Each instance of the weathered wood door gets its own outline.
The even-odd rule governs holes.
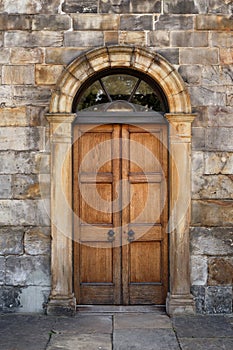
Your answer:
[[[78,304],[164,304],[167,292],[168,278],[168,249],[167,226],[168,211],[167,204],[167,156],[167,125],[143,125],[139,126],[111,124],[102,126],[78,125],[74,126],[74,147],[73,151],[74,173],[73,195],[74,199],[74,288]]]

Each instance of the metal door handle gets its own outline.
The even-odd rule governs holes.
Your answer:
[[[108,240],[109,242],[113,242],[115,239],[114,234],[115,236],[115,232],[113,230],[109,230],[108,233]]]
[[[135,240],[135,236],[134,238],[135,232],[131,229],[128,233],[128,242],[131,242]]]

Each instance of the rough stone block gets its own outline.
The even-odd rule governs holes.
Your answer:
[[[8,47],[32,47],[30,48],[37,47],[57,47],[62,46],[63,42],[63,34],[58,32],[46,31],[38,31],[30,33],[29,32],[17,31],[13,31],[5,33],[5,46]]]
[[[19,65],[10,65],[8,66],[3,66],[2,75],[2,80],[3,84],[10,85],[21,85],[34,84],[34,68],[33,66]]]
[[[191,160],[192,168],[192,174],[195,173],[198,175],[196,176],[201,176],[204,172],[204,153],[202,152],[198,152],[194,151],[196,152],[192,152],[192,162]]]
[[[217,64],[219,63],[219,59],[218,50],[214,48],[181,48],[180,53],[180,62],[181,64],[185,64],[196,65],[194,64],[207,65]]]
[[[233,201],[229,200],[192,200],[192,224],[198,226],[233,226]]]
[[[21,288],[17,287],[11,287],[1,286],[0,289],[0,311],[6,312],[10,312],[15,311],[17,310],[20,304],[20,300]]]
[[[227,90],[226,103],[226,105],[229,106],[233,107],[233,93],[229,93]]]
[[[43,59],[43,51],[39,48],[32,49],[28,48],[12,48],[11,51],[11,55],[10,60],[12,64],[25,64],[42,63]]]
[[[232,184],[232,179],[230,174],[229,176],[223,175],[207,175],[201,176],[194,173],[192,177],[193,179],[192,193],[192,198],[195,199],[233,199]]]
[[[201,66],[197,65],[183,65],[179,67],[178,71],[182,77],[185,83],[189,84],[190,85],[199,85],[201,81]]]
[[[20,225],[27,226],[27,225],[34,226],[50,226],[50,219],[49,215],[50,215],[48,207],[47,208],[48,203],[43,200],[0,200],[0,225],[7,226],[11,225],[14,226],[22,226]]]
[[[149,33],[149,46],[162,47],[166,47],[170,45],[170,33],[167,31],[153,31]]]
[[[192,255],[191,258],[191,284],[194,285],[206,285],[207,281],[208,272],[208,268],[207,257],[199,255]]]
[[[120,30],[132,30],[132,27],[135,31],[152,30],[153,28],[153,16],[147,15],[122,15],[120,18]]]
[[[156,51],[157,53],[161,55],[166,59],[172,64],[179,64],[179,49],[175,48],[158,48]]]
[[[58,9],[60,4],[60,0],[52,0],[48,1],[40,0],[23,0],[17,1],[7,0],[3,0],[2,2],[1,0],[0,8],[1,12],[3,12],[15,14],[25,14],[46,13],[53,13],[58,12]]]
[[[233,174],[233,153],[221,152],[206,152],[205,155],[204,159],[205,167],[205,174]]]
[[[50,234],[51,230],[50,227],[38,227],[34,228],[31,228],[27,230],[26,229],[24,243],[25,249],[25,253],[30,255],[49,254],[50,252]]]
[[[99,12],[102,13],[129,13],[130,11],[130,0],[100,0],[99,3]]]
[[[40,148],[40,129],[36,128],[15,127],[7,127],[3,128],[0,128],[0,150],[39,150]]]
[[[62,65],[43,65],[37,64],[36,67],[35,76],[36,74],[36,84],[39,85],[52,85],[56,84],[58,79],[62,72],[64,68]]]
[[[50,292],[50,288],[41,286],[28,286],[27,288],[23,288],[21,289],[20,300],[20,312],[31,313],[31,312],[35,313],[36,312],[40,313],[42,312],[44,308],[44,304],[47,303]]]
[[[21,227],[9,227],[5,228],[1,228],[0,231],[0,255],[14,255],[23,254],[24,251],[23,246],[24,229]]]
[[[199,227],[192,227],[190,231],[190,235],[191,253],[193,255],[205,255],[212,256],[221,255],[223,256],[232,255],[233,239],[233,228],[227,227],[213,227],[209,228]]]
[[[70,63],[81,54],[83,53],[84,49],[82,48],[46,48],[45,53],[45,63],[48,64],[66,65]]]
[[[38,106],[39,105],[45,106],[46,104],[48,107],[51,96],[51,90],[48,88],[43,87],[23,86],[14,86],[13,92],[14,96],[14,100],[15,104],[20,105],[27,105],[29,101],[33,101],[34,104]]]
[[[77,0],[65,0],[62,4],[62,11],[66,12],[67,13],[77,13],[75,12],[82,13],[97,13],[98,5],[98,0],[82,0],[77,2]]]
[[[203,286],[194,285],[192,286],[191,287],[191,292],[194,297],[194,298],[196,309],[197,314],[201,314],[204,313],[205,307],[205,296],[206,288]]]
[[[16,107],[10,108],[4,107],[6,108],[0,108],[0,126],[27,126],[28,124],[28,119],[26,113],[26,108],[24,107]]]
[[[0,14],[0,29],[1,31],[14,30],[30,30],[31,28],[31,18],[27,15],[18,15],[20,14],[13,15],[9,15],[5,13],[1,13],[3,14]]]
[[[26,111],[27,116],[28,120],[28,125],[31,126],[36,127],[34,126],[47,127],[48,129],[48,123],[45,117],[46,108],[42,106],[27,106]]]
[[[193,127],[192,130],[192,137],[193,135],[192,142],[192,149],[196,151],[203,150],[205,149],[205,139],[206,129],[202,127]]]
[[[64,35],[64,45],[69,47],[69,46],[73,47],[77,46],[78,47],[88,47],[103,46],[104,40],[104,36],[102,31],[95,32],[93,31],[86,31],[84,32],[80,31],[76,31],[74,32],[66,32]]]
[[[193,108],[193,113],[196,113],[197,115],[195,119],[192,124],[193,127],[207,127],[207,123],[208,119],[207,114],[208,116],[208,108],[212,108],[211,107],[205,106],[196,106],[194,107]]]
[[[161,15],[157,21],[156,19],[155,26],[154,30],[188,30],[193,29],[193,16],[189,16],[179,15],[181,16],[173,15]]]
[[[215,314],[232,313],[232,287],[228,286],[230,287],[207,287],[206,292],[206,300],[205,305],[207,315],[208,314]]]
[[[233,140],[233,128],[227,128],[211,127],[213,128],[208,128],[206,132],[206,148],[209,150],[223,151],[227,151],[228,152],[233,151],[233,143],[229,140]]]
[[[112,31],[106,31],[108,32],[104,32],[104,41],[105,45],[114,45],[118,44],[118,32]]]
[[[219,66],[204,66],[202,70],[202,84],[205,85],[232,85],[233,77],[233,69],[230,65],[228,66],[223,66],[225,67]]]
[[[119,44],[122,45],[134,45],[132,44],[144,46],[146,45],[146,33],[144,32],[139,31],[135,32],[131,31],[125,32],[127,31],[121,31],[119,34]]]
[[[144,0],[143,2],[139,0],[131,0],[130,7],[130,12],[135,13],[161,13],[162,9],[162,1],[160,0]]]
[[[233,23],[232,18],[228,16],[214,15],[200,15],[196,17],[196,29],[199,30],[209,30],[228,31],[233,29]]]
[[[17,286],[17,285],[24,286],[36,285],[39,286],[50,286],[50,260],[48,256],[10,256],[6,258],[6,283],[10,285]]]
[[[0,173],[1,174],[8,174],[23,173],[27,174],[34,173],[38,173],[39,168],[40,170],[41,155],[37,156],[38,155],[34,152],[23,152],[7,151],[3,151],[5,152],[1,152]]]
[[[194,106],[214,106],[218,105],[219,106],[225,106],[226,104],[226,97],[224,92],[221,92],[215,91],[213,87],[194,86],[192,86],[189,88],[192,104]]]
[[[39,198],[41,197],[39,180],[37,175],[26,175],[18,174],[12,176],[12,184],[13,198],[18,199],[32,199]]]
[[[69,16],[62,14],[64,15],[36,15],[32,20],[32,30],[39,31],[62,31],[69,30],[71,27],[71,20]]]
[[[78,14],[76,15],[72,15],[73,21],[73,29],[76,30],[103,30],[101,31],[110,30],[119,30],[119,25],[120,19],[119,15],[109,14],[98,15],[96,14]]]
[[[233,33],[228,31],[224,32],[212,32],[210,38],[210,45],[214,47],[220,47],[221,49],[225,47],[226,48],[232,48],[233,44]],[[232,23],[233,25],[233,20]]]
[[[174,0],[172,1],[168,0],[164,0],[164,13],[171,14],[194,14],[198,13],[202,11],[206,11],[207,7],[207,0],[201,1],[200,2],[193,0]]]
[[[208,285],[211,286],[228,285],[232,285],[233,281],[233,257],[231,258],[226,258],[221,257],[217,258],[209,258],[208,263],[208,269],[209,273],[208,278]]]
[[[225,65],[231,65],[233,61],[233,49],[231,48],[220,48],[220,64]]]
[[[0,256],[0,285],[5,283],[5,258]],[[1,307],[0,309],[1,311]]]
[[[10,49],[1,49],[0,62],[0,64],[4,64],[9,63],[10,57]]]
[[[11,86],[1,85],[0,88],[0,105],[4,105],[2,106],[8,105],[12,105],[12,88]]]
[[[211,13],[229,14],[232,14],[232,6],[233,8],[232,1],[230,0],[209,0],[208,8],[208,12]]]
[[[12,197],[11,182],[11,175],[0,175],[0,198],[5,199],[10,198]]]
[[[3,33],[0,33],[0,47],[4,46],[3,45]]]
[[[208,32],[200,32],[175,31],[171,32],[171,46],[176,47],[207,47],[208,45]]]

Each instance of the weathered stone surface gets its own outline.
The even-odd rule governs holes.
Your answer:
[[[172,325],[170,320],[167,315],[156,315],[156,318],[154,313],[148,313],[144,314],[129,314],[115,315],[114,320],[114,330],[125,329],[133,329],[131,330],[140,329],[171,329]]]
[[[211,46],[224,48],[224,47],[228,48],[232,48],[233,44],[233,33],[228,31],[223,32],[219,31],[221,32],[212,32],[210,38],[210,42]],[[232,23],[233,25],[233,20]]]
[[[5,258],[0,256],[0,285],[4,284],[5,282]],[[0,309],[1,311],[1,306]],[[1,241],[1,237],[0,239]]]
[[[195,86],[191,86],[189,89],[192,102],[193,106],[216,106],[216,105],[225,107],[226,102],[226,97],[225,93],[215,91],[214,88],[210,87]]]
[[[104,14],[100,15],[94,14],[78,14],[76,15],[72,15],[73,21],[73,29],[76,30],[103,30],[101,31],[108,30],[119,30],[120,17],[119,15],[109,14]]]
[[[6,198],[10,198],[12,197],[11,182],[11,175],[0,175],[0,198],[4,199]]]
[[[195,113],[197,115],[195,119],[192,124],[193,127],[207,127],[207,121],[208,117],[207,116],[208,112],[208,108],[212,108],[211,107],[205,106],[196,106],[194,107],[193,108],[193,113]],[[182,72],[182,69],[181,70]]]
[[[192,140],[192,147],[194,151],[204,150],[205,148],[205,139],[206,129],[202,127],[193,127],[192,130],[193,139]]]
[[[233,49],[231,48],[220,48],[220,64],[221,64],[225,65],[224,64],[228,65],[232,64],[233,60]]]
[[[172,64],[179,64],[179,49],[175,48],[160,48],[156,50],[156,52],[163,56],[166,59]]]
[[[14,102],[18,105],[24,105],[28,103],[28,101],[33,101],[37,106],[41,105],[45,106],[46,102],[48,106],[51,96],[51,90],[48,88],[43,87],[23,86],[14,86],[13,92],[14,96]]]
[[[105,45],[114,45],[118,44],[118,32],[112,31],[108,31],[104,32],[104,41]]]
[[[48,347],[48,350],[55,350],[59,348],[69,350],[75,349],[80,350],[99,349],[110,350],[112,349],[112,345],[111,336],[108,334],[83,334],[79,335],[69,334],[56,334],[58,335],[54,335]]]
[[[9,62],[10,54],[10,49],[1,49],[0,62],[0,64],[5,64]]]
[[[233,177],[224,175],[207,175],[201,176],[194,173],[193,175],[192,198],[197,199],[233,199],[233,194],[232,190],[233,182]]]
[[[0,8],[1,12],[11,13],[14,14],[14,13],[19,14],[17,13],[24,14],[45,13],[53,13],[58,11],[58,8],[60,4],[60,0],[51,0],[47,2],[43,0],[25,0],[17,1],[7,0],[3,0],[2,2],[1,0]]]
[[[233,29],[233,22],[231,17],[218,15],[200,15],[196,17],[196,29],[199,30],[217,30],[222,31],[226,30],[228,31]]]
[[[21,288],[17,287],[11,287],[1,286],[0,289],[0,311],[5,311],[9,312],[16,311],[18,308],[20,304],[20,298]],[[2,326],[1,324],[1,328],[2,330]],[[1,334],[1,338],[2,340],[2,336]]]
[[[34,74],[34,68],[33,66],[19,65],[11,65],[7,66],[3,66],[2,76],[2,80],[3,84],[12,85],[21,85],[34,84],[34,79],[35,81]]]
[[[207,0],[201,1],[200,5],[198,1],[190,0],[178,0],[172,1],[168,0],[164,0],[164,13],[173,14],[186,14],[184,13],[191,14],[195,14],[200,12],[201,11],[205,11],[207,8]]]
[[[132,30],[133,27],[134,29],[135,30],[152,30],[153,28],[153,16],[145,15],[122,15],[120,18],[120,30]]]
[[[217,66],[204,66],[202,70],[202,84],[205,85],[232,85],[233,77],[233,70],[232,66],[228,65],[223,67]]]
[[[6,108],[0,108],[0,126],[27,126],[28,124],[28,119],[26,113],[26,109],[23,105],[23,107],[16,107],[10,108],[4,107]]]
[[[131,0],[130,7],[130,12],[135,13],[160,13],[162,9],[162,1],[160,0],[144,0],[143,2],[139,0]]]
[[[8,174],[23,173],[27,174],[34,173],[38,173],[39,167],[40,169],[40,159],[36,154],[35,152],[20,152],[9,151],[5,152],[1,152],[0,174]]]
[[[208,268],[207,257],[199,255],[192,255],[191,258],[191,284],[194,285],[205,285],[207,281],[208,272]]]
[[[206,151],[204,160],[205,164],[205,174],[232,174],[233,172],[233,153],[221,152],[207,152]]]
[[[197,65],[181,65],[178,70],[184,81],[185,82],[188,84],[192,85],[196,85],[200,84],[201,80],[201,66]]]
[[[1,228],[0,231],[0,255],[12,255],[23,254],[23,245],[24,229],[21,227],[8,227],[6,228]]]
[[[221,255],[223,256],[232,255],[233,239],[233,228],[217,227],[206,228],[200,227],[192,227],[190,233],[191,251],[193,255],[207,255],[212,256]]]
[[[70,63],[77,57],[82,53],[83,53],[84,49],[82,48],[77,48],[46,48],[45,53],[45,63],[47,64],[51,64],[66,65]]]
[[[62,14],[64,15],[37,15],[33,17],[32,22],[32,30],[39,31],[47,31],[45,30],[52,31],[62,31],[69,30],[71,27],[71,20],[69,16]]]
[[[208,314],[216,314],[231,313],[232,311],[232,287],[207,287],[206,290],[206,301],[205,306],[207,315]]]
[[[76,31],[74,32],[66,32],[64,35],[64,45],[68,47],[71,46],[84,47],[88,47],[103,46],[104,40],[103,32],[101,31],[96,32],[92,31],[86,31],[84,32],[80,31]]]
[[[30,33],[29,32],[17,31],[13,31],[5,33],[5,46],[8,47],[32,47],[30,48],[37,47],[55,47],[62,46],[63,42],[63,34],[58,32],[52,31],[38,31]]]
[[[202,339],[194,338],[196,339],[188,338],[183,338],[180,340],[180,344],[182,348],[182,350],[201,350],[205,349],[212,350],[231,350],[233,346],[233,339],[231,338],[217,338],[215,337],[214,339],[208,338],[200,338]]]
[[[57,83],[58,78],[61,74],[64,68],[62,65],[41,65],[37,64],[35,73],[36,75],[36,84],[39,85],[52,85]]]
[[[130,7],[130,0],[100,0],[99,5],[99,12],[102,13],[129,13]]]
[[[206,287],[197,285],[193,285],[192,287],[191,285],[191,292],[194,297],[194,298],[196,309],[197,314],[201,314],[204,313],[205,307],[205,295]]]
[[[30,313],[31,312],[35,313],[36,312],[42,312],[44,308],[44,305],[47,301],[49,296],[50,290],[50,288],[42,286],[29,286],[21,289],[20,300],[20,312]]]
[[[208,45],[208,32],[200,32],[202,33],[196,32],[191,32],[183,31],[185,32],[179,31],[175,31],[171,32],[171,46],[176,47],[207,47]]]
[[[14,127],[3,127],[5,128],[0,128],[0,150],[39,150],[40,148],[40,129],[36,128]]]
[[[144,46],[146,45],[146,33],[142,31],[136,31],[138,32],[130,31],[121,31],[119,34],[119,44],[122,45],[134,45],[132,44]]]
[[[4,46],[3,45],[3,33],[0,33],[0,47]]]
[[[30,286],[28,285],[46,286],[50,286],[50,260],[48,256],[10,256],[6,258],[6,283],[11,285]]]
[[[75,0],[65,0],[62,4],[62,11],[63,11],[67,13],[77,13],[75,12],[82,13],[97,13],[98,4],[98,0],[82,0],[78,2]]]
[[[0,200],[0,225],[7,226],[11,225],[14,226],[25,225],[40,226],[49,226],[50,224],[48,208],[46,206],[47,203],[42,200]]]
[[[193,29],[193,16],[189,16],[179,15],[181,16],[173,15],[162,15],[158,18],[160,19],[155,22],[155,30],[188,30]]]
[[[12,90],[13,90],[11,86],[1,85],[0,88],[0,105],[1,103],[4,107],[5,105],[7,106],[11,105],[12,101]]]
[[[40,198],[41,195],[40,190],[39,180],[37,175],[24,175],[18,174],[12,176],[12,184],[13,198],[18,199],[31,199]]]
[[[188,64],[192,65],[196,64],[205,65],[218,64],[219,60],[218,50],[214,48],[182,48],[180,51],[180,63],[183,64]]]
[[[170,33],[167,31],[151,31],[149,34],[149,44],[150,46],[161,47],[165,46],[165,47],[169,46],[170,42]]]
[[[209,0],[208,8],[208,12],[211,13],[217,13],[228,14],[232,14],[233,5],[231,0]]]
[[[208,269],[209,273],[208,278],[208,285],[211,286],[228,285],[232,285],[233,281],[233,257],[231,258],[226,258],[220,257],[222,258],[210,258],[208,261]],[[232,256],[233,254],[233,248],[232,250]]]
[[[18,15],[20,14],[13,15],[9,15],[5,13],[1,13],[3,14],[0,14],[0,29],[1,31],[14,30],[30,30],[31,28],[31,18],[27,15]]]
[[[29,126],[33,126],[33,127],[37,126],[41,126],[48,127],[48,123],[45,117],[45,110],[46,108],[42,106],[27,106],[26,110],[28,121]]]
[[[26,229],[24,241],[25,253],[31,255],[45,254],[49,254],[50,252],[50,231],[51,231],[50,227],[38,227],[34,228]]]
[[[112,317],[108,315],[92,315],[91,317],[88,315],[81,315],[70,318],[63,318],[63,320],[59,319],[56,325],[56,329],[59,333],[64,335],[64,333],[69,334],[77,335],[78,334],[93,334],[97,333],[100,334],[111,334],[113,330],[113,324]]]
[[[230,200],[221,201],[221,200],[193,200],[192,205],[192,225],[215,226],[233,226],[233,208],[232,201]]]
[[[43,60],[43,53],[42,49],[38,48],[31,49],[29,48],[12,48],[11,51],[11,55],[10,60],[12,64],[26,64],[41,63]]]
[[[211,127],[213,128],[208,128],[206,132],[206,146],[208,150],[225,151],[233,151],[233,142],[230,141],[233,140],[233,128],[227,128]]]

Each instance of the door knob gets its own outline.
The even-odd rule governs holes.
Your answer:
[[[128,242],[131,242],[135,240],[135,236],[134,238],[135,232],[131,229],[128,233]]]
[[[109,242],[113,242],[115,239],[114,234],[115,236],[115,232],[113,230],[109,230],[108,233],[108,240]]]

